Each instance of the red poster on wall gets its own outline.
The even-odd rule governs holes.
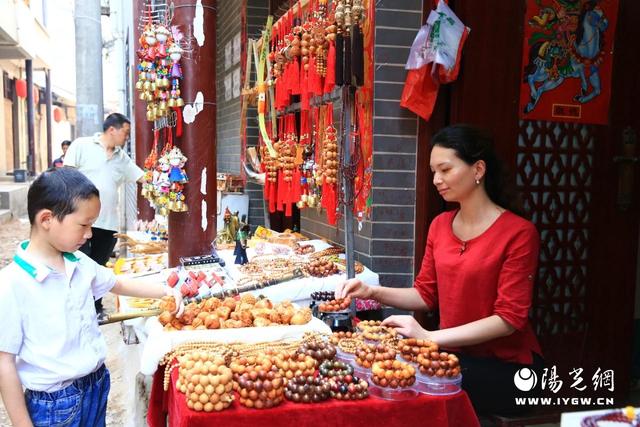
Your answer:
[[[618,0],[527,0],[527,9],[525,18],[521,89],[520,94],[520,118],[531,120],[563,121],[598,124],[606,124],[608,120],[612,73],[613,45],[617,16]]]

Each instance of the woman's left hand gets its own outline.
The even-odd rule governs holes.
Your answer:
[[[387,318],[382,322],[382,326],[386,326],[395,328],[397,332],[405,337],[420,339],[429,339],[429,331],[423,329],[420,325],[412,316],[406,315],[395,315]]]

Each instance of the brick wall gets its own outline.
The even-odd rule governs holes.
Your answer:
[[[374,105],[373,206],[370,220],[364,221],[360,232],[355,225],[355,247],[356,259],[362,262],[380,275],[381,284],[396,287],[410,287],[413,282],[414,259],[415,181],[417,142],[417,120],[415,115],[400,107],[399,103],[406,74],[404,68],[410,47],[422,23],[422,0],[379,0],[376,5]],[[322,237],[342,244],[344,239],[343,221],[338,228],[327,226],[323,213],[308,209],[302,212],[301,221],[302,232],[317,237]]]
[[[268,0],[246,0],[247,7],[246,24],[246,36],[257,41],[260,37],[268,16]],[[248,182],[245,191],[249,196],[249,221],[253,228],[259,225],[264,225],[264,211],[263,186]],[[247,146],[258,146],[258,133],[257,108],[249,108],[246,121],[247,133]],[[252,62],[251,78],[252,86],[255,81],[255,63]]]
[[[228,84],[225,87],[225,79],[231,79],[231,89],[233,89],[233,74],[240,71],[239,53],[234,57],[234,38],[241,33],[241,17],[242,0],[225,0],[222,8],[222,2],[218,2],[217,15],[217,26],[216,30],[217,44],[216,79],[217,91],[217,172],[240,174],[240,152],[241,148],[240,135],[240,98],[237,93],[226,93]],[[231,51],[230,62],[226,57],[226,51],[229,47]]]
[[[219,2],[217,14],[217,82],[217,152],[218,172],[240,174],[241,168],[240,158],[242,146],[240,132],[241,126],[246,126],[247,132],[247,146],[256,146],[258,142],[258,133],[257,112],[255,108],[248,109],[246,122],[241,124],[241,104],[240,97],[232,91],[230,99],[226,92],[225,79],[231,78],[232,90],[234,73],[240,76],[240,91],[244,83],[243,70],[240,65],[246,54],[246,37],[255,39],[259,38],[268,14],[268,0],[225,0],[223,8]],[[249,221],[253,228],[264,223],[262,192],[263,187],[249,182],[244,190],[249,196]],[[241,38],[242,53],[239,62],[235,50],[234,39],[238,34]],[[232,56],[230,67],[226,62],[226,49],[229,44],[231,48]],[[242,14],[242,8],[246,4],[246,25],[243,29]],[[252,67],[252,83],[256,80]]]

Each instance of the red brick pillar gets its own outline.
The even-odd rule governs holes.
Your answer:
[[[192,52],[188,55],[184,55],[181,62],[183,73],[181,84],[181,92],[186,106],[193,103],[199,91],[204,97],[203,109],[196,115],[192,123],[183,123],[183,135],[176,143],[188,159],[186,169],[189,180],[185,187],[185,193],[188,211],[179,213],[172,212],[169,216],[169,266],[177,266],[180,257],[210,253],[210,245],[216,234],[216,70],[216,0],[202,0],[202,21],[194,20],[197,13],[194,0],[174,0],[175,10],[172,24],[178,26],[182,32],[192,31]],[[204,40],[199,40],[197,35],[199,30],[204,34]],[[202,179],[207,180],[203,186]]]

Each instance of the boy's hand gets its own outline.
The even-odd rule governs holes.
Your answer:
[[[175,301],[176,311],[172,312],[172,314],[175,314],[177,318],[181,317],[184,311],[184,306],[182,293],[176,287],[172,287],[166,286],[166,295],[173,297]]]

